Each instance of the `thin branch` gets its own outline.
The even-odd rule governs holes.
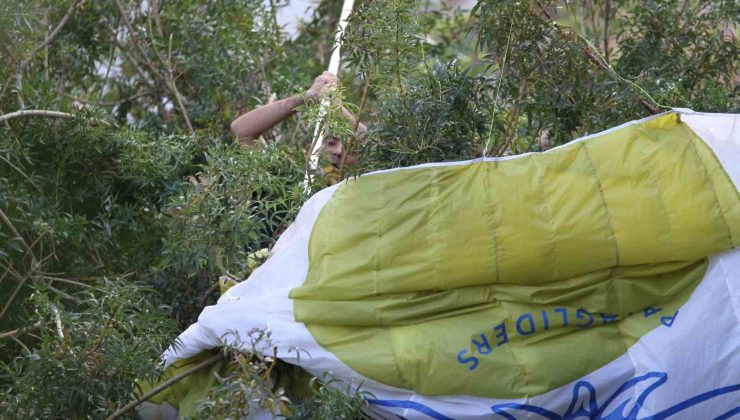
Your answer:
[[[37,52],[47,47],[56,37],[80,4],[86,0],[75,0],[69,7],[67,11],[55,28],[52,30],[42,43],[36,46],[31,52],[26,60],[21,60],[21,61],[16,72],[16,86],[19,104],[21,109],[25,108],[25,104],[22,98],[22,93],[23,88],[22,81],[23,73],[33,57]]]
[[[366,77],[362,95],[360,105],[354,122],[352,131],[353,135],[348,142],[347,147],[342,156],[339,168],[339,176],[340,180],[343,179],[347,159],[351,152],[358,136],[357,131],[359,127],[361,115],[366,105],[368,95],[370,86],[370,81],[369,77]]]
[[[115,317],[122,305],[117,305],[114,309],[109,316],[108,320],[105,326],[99,336],[97,340],[92,347],[88,350],[84,359],[86,364],[89,359],[90,355],[99,349],[111,328],[115,320]]]
[[[174,94],[176,100],[182,117],[191,134],[193,134],[194,130],[190,121],[188,114],[184,105],[182,96],[176,86],[174,80],[170,79],[168,82],[168,86]]]
[[[12,128],[8,122],[6,121],[3,122],[3,123],[8,130],[12,129]],[[2,108],[1,106],[0,108],[0,114],[4,113],[3,109]]]
[[[7,78],[3,84],[2,88],[0,91],[0,100],[3,98],[7,90],[7,89],[11,84],[11,82],[14,77],[15,76],[11,73]]]
[[[506,67],[512,34],[514,21],[512,20],[508,34],[507,41],[502,59],[499,65],[500,70],[498,79],[496,83],[496,90],[493,98],[489,129],[484,146],[482,156],[485,157],[487,156],[490,144],[493,134],[493,130],[495,122],[495,118],[496,108],[499,97],[500,88],[505,78],[507,67]]]
[[[0,264],[0,267],[5,268],[5,272],[3,276],[3,278],[5,278],[7,273],[11,273],[11,279],[17,283],[21,282],[23,276],[8,263],[7,265],[3,264]]]
[[[9,271],[10,271],[10,267],[7,267],[4,272],[2,276],[1,278],[0,276],[0,285],[2,285],[2,283],[6,277]]]
[[[172,52],[172,35],[170,34],[167,60],[164,60],[156,47],[156,43],[152,38],[152,46],[156,56],[162,65],[165,66],[166,72],[166,83],[175,97],[182,117],[191,134],[195,133],[194,132],[190,119],[183,102],[182,96],[176,85],[174,77],[174,70],[171,63]]]
[[[199,302],[199,306],[201,307],[205,307],[206,301],[207,303],[209,297],[219,289],[220,283],[218,279],[216,282],[209,287],[201,298]]]
[[[157,0],[151,0],[148,2],[149,8],[149,19],[153,14],[157,30],[157,32],[160,37],[164,37],[164,33],[162,28],[162,24],[160,14],[160,6]]]
[[[118,40],[115,39],[111,41],[112,45],[116,46],[131,63],[135,70],[146,84],[151,85],[152,81],[150,77],[147,76],[140,64],[138,59],[125,48]]]
[[[16,335],[20,332],[20,329],[17,329],[9,331],[1,333],[0,334],[0,339],[10,337],[12,337]]]
[[[138,35],[137,31],[134,29],[132,24],[120,0],[116,0],[116,5],[119,13],[129,33],[130,38],[135,48],[141,57],[144,63],[155,76],[162,79],[162,76],[159,72],[147,58],[147,55],[143,48],[139,42]]]
[[[67,293],[60,290],[50,285],[46,285],[47,288],[63,298],[64,298],[76,303],[79,303],[79,299],[76,298],[72,296]]]
[[[512,145],[514,140],[520,112],[523,105],[523,100],[528,88],[529,79],[524,79],[520,84],[518,95],[515,106],[510,116],[503,143],[499,149],[497,149],[495,156],[501,156],[505,153],[507,148]]]
[[[2,319],[8,310],[15,299],[18,293],[28,279],[28,276],[25,276],[18,284],[6,302],[6,303],[3,309],[0,313],[0,319]]]
[[[44,74],[47,80],[50,79],[49,74],[49,46],[47,45],[44,49]],[[47,31],[47,37],[48,37],[52,28],[49,10],[47,9],[44,14],[44,23],[46,27]]]
[[[610,0],[606,0],[605,3],[604,31],[603,37],[604,49],[604,56],[606,64],[610,64],[609,41],[609,29],[611,8],[611,4]]]
[[[0,91],[0,105],[7,89],[11,84],[11,80],[15,77],[11,74],[7,79],[3,85],[1,90]],[[7,121],[5,121],[4,124],[6,128],[11,129],[11,127]],[[0,115],[4,114],[5,113],[1,105],[0,108]]]
[[[5,157],[1,155],[0,156],[0,160],[4,161],[5,162],[20,175],[26,179],[33,186],[37,188],[38,188],[34,183],[30,177],[17,166],[11,162]],[[10,128],[8,121],[4,121],[8,128]]]
[[[59,281],[86,287],[93,288],[99,291],[106,292],[102,289],[92,286],[85,285],[71,280],[50,277],[43,275],[31,275],[31,278],[38,280],[50,280],[46,287],[63,298],[77,302],[79,302],[78,299],[50,285],[54,281]],[[0,267],[6,267],[6,275],[9,271],[12,275],[11,280],[22,286],[26,285],[34,290],[32,286],[26,284],[27,276],[23,276],[10,266],[5,266],[0,263]],[[38,266],[42,265],[43,261],[36,265]],[[4,273],[3,278],[6,277]]]
[[[37,116],[53,118],[72,118],[75,116],[69,113],[56,111],[44,110],[21,110],[10,113],[4,115],[0,115],[0,122],[6,121],[12,119],[22,117],[30,117]]]
[[[106,70],[105,76],[101,85],[96,104],[96,107],[101,100],[105,90],[105,88],[108,83],[110,72],[114,62],[116,49],[115,45],[111,45],[110,50],[108,64]],[[115,26],[116,30],[113,39],[117,39],[120,28],[120,17],[117,17]]]
[[[640,98],[640,102],[644,108],[653,114],[657,114],[661,108],[668,109],[674,108],[658,103],[646,90],[636,83],[619,75],[614,69],[604,58],[596,47],[585,37],[576,31],[571,29],[570,30],[564,29],[555,22],[550,20],[543,21],[551,24],[557,29],[564,33],[568,32],[574,35],[586,45],[581,49],[586,56],[592,63],[608,72],[614,78],[631,86],[646,98]]]
[[[34,262],[36,261],[36,257],[26,241],[20,234],[6,214],[0,208],[0,218],[8,227],[11,231],[21,242],[21,243],[25,248],[28,254],[32,257]],[[2,121],[2,117],[0,117],[0,121]]]
[[[27,327],[20,328],[13,330],[0,333],[0,339],[5,338],[11,338],[16,336],[21,333],[31,329],[40,328],[42,324],[39,322],[37,322],[32,325]]]
[[[47,47],[59,33],[68,20],[72,15],[78,6],[86,0],[77,0],[72,3],[68,9],[66,13],[57,25],[51,32],[45,40],[38,46],[34,49],[32,54],[42,49]]]
[[[26,354],[31,354],[31,352],[29,348],[15,336],[11,336],[12,341],[13,340],[19,345],[26,351]]]
[[[51,282],[58,282],[72,285],[85,288],[91,288],[103,292],[106,290],[91,285],[79,282],[73,280],[56,277],[45,275],[38,275],[33,277],[36,278],[50,281]]]
[[[145,401],[166,389],[172,386],[181,380],[204,368],[211,366],[224,358],[223,353],[219,353],[182,372],[173,376],[169,379],[157,386],[115,412],[105,420],[115,420]]]

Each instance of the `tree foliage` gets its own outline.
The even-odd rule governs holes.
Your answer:
[[[278,3],[255,0],[104,0],[26,0],[0,3],[0,227],[0,412],[31,418],[100,418],[131,400],[136,378],[157,377],[159,353],[216,297],[219,276],[244,279],[254,267],[255,252],[271,247],[307,198],[302,184],[306,167],[306,147],[319,111],[311,105],[267,134],[255,149],[242,148],[228,132],[229,122],[242,111],[305,90],[327,64],[341,1],[324,0],[291,40],[274,20]],[[350,134],[350,127],[340,115],[342,104],[360,115],[370,128],[365,137],[343,139],[360,161],[350,168],[340,168],[340,177],[357,176],[374,169],[544,150],[568,140],[675,106],[710,112],[739,112],[737,27],[740,5],[737,0],[673,0],[580,2],[479,0],[471,13],[436,8],[410,0],[358,1],[343,38],[343,86],[336,94],[328,118],[339,132]],[[296,417],[356,416],[365,409],[360,393],[326,378],[310,397],[292,402]],[[234,355],[240,373],[224,379],[201,408],[204,415],[248,408],[225,397],[236,390],[249,400],[247,385],[261,376],[266,360]],[[61,112],[30,117],[12,113],[31,109]],[[324,181],[316,176],[309,188],[316,191]]]

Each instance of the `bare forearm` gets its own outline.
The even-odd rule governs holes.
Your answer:
[[[246,113],[240,116],[231,123],[231,131],[239,140],[247,144],[252,144],[254,139],[277,124],[295,113],[297,107],[304,103],[304,97],[300,95],[296,95],[281,100],[270,103]]]

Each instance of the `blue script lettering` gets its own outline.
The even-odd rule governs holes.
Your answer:
[[[529,335],[535,333],[536,331],[534,319],[531,313],[525,313],[519,317],[516,323],[516,329],[520,335]],[[524,331],[522,328],[522,320],[528,320],[530,327],[528,331]]]
[[[558,312],[562,314],[563,324],[564,328],[568,326],[568,320],[567,309],[565,308],[554,308],[554,312]]]
[[[504,344],[508,342],[508,337],[506,332],[505,325],[506,324],[502,323],[497,325],[493,328],[494,333],[496,333],[495,338],[500,340],[496,342],[496,346],[499,347]]]
[[[471,356],[465,357],[465,356],[468,352],[467,350],[463,349],[458,353],[457,358],[458,362],[461,364],[466,365],[464,364],[472,363],[472,365],[468,367],[469,370],[473,370],[476,369],[479,363],[478,358]]]
[[[679,311],[677,311],[671,316],[665,316],[660,318],[660,322],[665,326],[669,327],[670,328],[673,324],[677,316]]]
[[[588,319],[588,321],[584,324],[580,324],[576,323],[575,325],[580,328],[584,328],[589,326],[593,324],[594,320],[594,318],[592,314],[587,311],[583,309],[578,309],[576,313],[576,318],[579,319],[583,319],[585,314],[585,317],[589,318]]]
[[[662,308],[655,308],[647,306],[643,311],[644,315],[645,318],[649,317],[658,312],[662,310]]]
[[[476,346],[478,353],[483,354],[490,354],[492,351],[492,347],[489,342],[487,336],[484,334],[480,334],[481,341],[477,341],[476,339],[471,339],[471,342]]]
[[[541,311],[543,317],[544,325],[544,329],[547,330],[549,329],[549,320],[546,309]]]
[[[602,325],[610,322],[614,322],[617,321],[618,316],[615,314],[610,314],[600,313],[600,315],[602,319]]]

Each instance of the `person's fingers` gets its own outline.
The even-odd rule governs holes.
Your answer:
[[[336,81],[332,80],[332,79],[321,76],[315,80],[315,85],[319,90],[323,90],[325,87],[330,86],[335,86],[337,85]]]
[[[336,84],[338,83],[338,79],[336,77],[326,76],[322,76],[324,75],[320,76],[320,80],[321,80],[325,83],[329,83]]]
[[[323,95],[328,94],[335,90],[336,89],[338,84],[336,81],[332,80],[325,80],[323,84],[320,89],[321,94]]]
[[[320,77],[324,77],[330,80],[334,81],[338,83],[339,80],[337,76],[333,73],[328,71],[324,71]]]
[[[330,93],[338,87],[339,81],[337,77],[331,72],[326,71],[322,73],[322,74],[315,78],[311,88],[307,91],[307,95],[312,98],[321,98]]]

